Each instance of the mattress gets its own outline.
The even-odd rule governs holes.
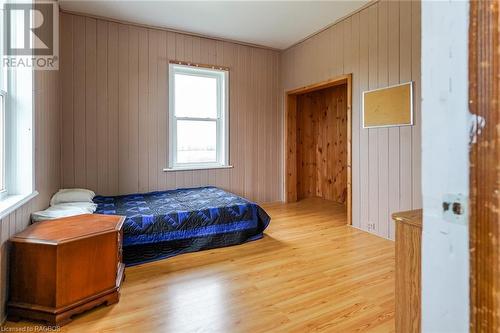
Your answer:
[[[126,217],[123,229],[123,262],[129,266],[170,257],[179,254],[220,247],[235,245],[261,238],[270,221],[268,214],[258,205],[241,197],[216,187],[202,187],[119,196],[96,196],[93,201],[97,204],[96,214],[122,215]]]

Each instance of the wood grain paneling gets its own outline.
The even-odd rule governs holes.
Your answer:
[[[396,240],[395,295],[396,315],[395,313],[396,332],[401,332],[416,333],[421,332],[421,252],[422,230],[422,209],[407,211],[393,214],[392,216],[396,224]]]
[[[280,177],[281,125],[278,103],[279,67],[279,52],[155,29],[123,24],[66,13],[61,13],[61,42],[62,56],[67,65],[61,68],[62,86],[72,92],[62,99],[63,118],[65,142],[61,161],[63,187],[83,186],[104,195],[121,194],[192,186],[215,185],[260,202],[281,201],[282,182]],[[230,161],[233,169],[168,172],[162,171],[167,165],[168,129],[168,63],[171,59],[230,67]]]
[[[297,186],[298,182],[297,177],[297,108],[297,95],[289,95],[286,99],[285,109],[286,107],[285,126],[286,133],[285,138],[286,159],[285,163],[286,167],[286,202],[293,202],[297,201]]]
[[[400,132],[399,127],[394,127],[387,130],[388,134],[387,140],[388,144],[387,154],[388,154],[387,162],[388,166],[387,171],[387,181],[385,181],[385,175],[381,175],[381,191],[387,186],[387,195],[379,196],[379,202],[382,202],[381,212],[385,215],[381,217],[381,222],[389,218],[390,212],[398,211],[400,206],[400,198],[399,177],[400,173],[399,160],[399,144]],[[399,2],[395,1],[389,1],[388,4],[388,61],[387,69],[388,79],[388,85],[399,84]],[[379,223],[379,230],[389,235],[389,238],[394,239],[395,235],[395,228],[392,218],[387,226],[387,232],[384,225]],[[415,126],[420,126],[419,122],[414,114],[415,118]],[[388,205],[384,205],[386,196],[388,201]],[[381,128],[378,132],[385,132]]]
[[[347,88],[344,84],[296,96],[297,98],[297,114],[296,118],[297,152],[297,193],[298,199],[313,197],[319,197],[341,203],[346,203],[347,195]]]
[[[352,214],[353,226],[393,239],[395,231],[389,214],[398,211],[421,207],[420,166],[420,1],[391,1],[381,0],[348,17],[318,34],[288,49],[281,53],[281,63],[282,83],[280,89],[283,98],[287,91],[326,80],[344,74],[353,74],[352,107]],[[366,90],[384,87],[414,80],[414,127],[364,129],[361,126],[361,93]]]
[[[469,95],[471,116],[478,123],[471,129],[470,156],[470,237],[470,332],[500,332],[500,248],[499,240],[500,230],[499,226],[500,214],[499,208],[500,176],[499,170],[500,150],[500,110],[498,102],[500,98],[500,55],[498,51],[500,47],[500,4],[496,2],[471,2],[470,8],[469,41]]]

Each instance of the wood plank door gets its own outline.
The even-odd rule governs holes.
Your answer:
[[[472,332],[500,332],[500,176],[500,62],[499,1],[470,1],[469,43],[469,88],[470,110],[475,116],[475,125],[471,133],[470,168],[470,265],[471,272],[470,285],[470,323]]]

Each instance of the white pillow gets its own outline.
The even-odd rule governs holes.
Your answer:
[[[92,191],[84,189],[60,189],[52,198],[50,204],[52,206],[62,203],[81,202],[87,202],[92,203],[95,196],[95,193]]]
[[[77,202],[73,203],[65,203],[54,205],[43,211],[32,213],[32,221],[36,222],[44,220],[48,220],[77,215],[84,214],[91,214],[96,211],[97,205],[93,203],[83,202]]]
[[[56,205],[49,208],[45,210],[32,213],[31,216],[32,221],[35,222],[46,220],[50,220],[60,218],[78,215],[90,213],[84,208],[79,207],[75,206],[64,206]]]
[[[77,208],[82,209],[87,213],[93,213],[95,212],[97,208],[97,204],[89,202],[72,202],[68,203],[62,203],[52,206],[51,207],[51,208],[70,209]]]

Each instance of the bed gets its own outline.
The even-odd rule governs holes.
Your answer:
[[[262,238],[263,232],[270,222],[270,218],[260,206],[243,198],[216,187],[202,187],[117,196],[96,196],[93,201],[98,205],[95,213],[100,214],[122,215],[126,217],[123,229],[123,261],[127,266],[131,266],[174,256],[179,254],[220,247],[235,245]]]

